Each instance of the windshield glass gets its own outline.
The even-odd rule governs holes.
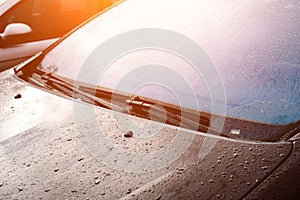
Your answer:
[[[78,80],[124,92],[134,94],[193,109],[209,112],[214,112],[212,104],[225,104],[225,113],[213,113],[233,117],[266,123],[281,124],[286,124],[300,120],[300,22],[300,2],[296,0],[274,1],[267,0],[222,2],[215,0],[211,1],[185,0],[176,1],[170,0],[128,0],[97,17],[69,36],[47,54],[42,61],[40,67],[47,71],[55,69],[55,74],[74,80]],[[119,35],[134,30],[152,28],[172,31],[188,38],[201,47],[217,71],[215,76],[206,77],[204,72],[199,76],[188,60],[172,52],[148,48],[131,50],[121,55],[103,67],[103,61],[108,52],[100,51],[96,54],[99,47]],[[225,98],[216,99],[213,93],[217,93],[213,86],[214,82],[219,83],[217,80],[221,80]],[[91,77],[79,78],[83,69],[90,71],[89,75],[97,74],[98,77]],[[114,49],[121,48],[132,41],[124,41],[117,44]],[[156,84],[154,78],[164,76],[164,84]],[[139,31],[135,38],[143,38],[143,34]],[[172,46],[181,45],[180,41],[173,41]],[[183,79],[188,87],[185,87],[179,79]],[[209,72],[211,65],[203,67]],[[191,88],[192,93],[185,89]],[[90,55],[94,55],[91,62]],[[183,102],[178,100],[184,98]]]
[[[8,0],[0,0],[0,5],[6,2]]]

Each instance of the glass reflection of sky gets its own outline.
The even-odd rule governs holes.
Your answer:
[[[0,5],[1,5],[8,0],[0,0]]]

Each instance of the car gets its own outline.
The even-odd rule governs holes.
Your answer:
[[[18,116],[11,109],[26,113],[43,111],[44,119],[20,134],[1,142],[0,168],[2,168],[0,193],[3,198],[40,198],[142,199],[299,199],[300,158],[299,149],[300,108],[299,49],[299,3],[293,0],[281,1],[233,1],[163,0],[127,0],[94,17],[63,37],[60,41],[15,67],[12,72],[22,83],[15,80],[7,74],[1,74],[4,84],[1,96],[11,99],[4,105],[9,116]],[[21,92],[29,90],[27,84],[34,86],[34,92]]]
[[[0,72],[16,65],[49,46],[56,41],[63,35],[71,30],[81,23],[97,13],[112,5],[116,1],[110,0],[76,0],[72,1],[64,0],[8,0],[4,1],[1,1],[0,14],[1,19],[0,26]]]

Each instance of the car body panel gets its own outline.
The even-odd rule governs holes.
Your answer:
[[[24,61],[29,58],[33,55],[39,52],[44,49],[45,49],[58,40],[58,38],[54,38],[54,39],[32,42],[27,43],[19,44],[6,48],[1,48],[0,46],[0,71],[3,71],[12,67]]]
[[[293,150],[288,160],[284,163],[277,169],[258,187],[249,194],[246,199],[299,199],[300,195],[300,187],[299,183],[300,177],[300,141],[299,139],[293,142]]]
[[[15,135],[23,132],[43,122],[47,119],[49,120],[56,121],[63,120],[66,115],[62,115],[59,119],[55,114],[55,109],[64,107],[66,111],[72,111],[72,104],[64,99],[58,97],[28,86],[22,82],[16,81],[15,77],[8,70],[0,73],[0,83],[3,88],[0,93],[1,104],[0,106],[1,110],[0,121],[0,141],[7,139]],[[17,98],[18,94],[20,96]]]

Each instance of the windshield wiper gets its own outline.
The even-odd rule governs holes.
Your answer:
[[[93,88],[89,88],[81,86],[76,86],[50,72],[46,73],[40,70],[42,73],[40,77],[46,87],[57,90],[63,93],[68,96],[82,100],[104,108],[128,114],[139,117],[172,125],[179,127],[186,128],[191,130],[203,132],[207,132],[212,134],[219,135],[227,137],[231,137],[230,135],[222,133],[222,132],[215,130],[210,127],[210,114],[201,114],[200,112],[187,110],[180,107],[155,103],[150,100],[141,98],[137,96],[132,97],[124,95],[125,94],[110,93],[110,95],[102,96],[98,94],[103,93],[108,91],[102,91],[98,89]],[[113,101],[112,100],[112,95],[114,96]]]
[[[123,112],[131,115],[146,119],[176,126],[202,132],[207,132],[216,135],[220,135],[232,138],[233,136],[214,129],[210,127],[210,122],[211,114],[206,113],[188,109],[143,97],[137,96],[132,96],[119,92],[113,92],[107,89],[101,88],[98,85],[97,89],[84,86],[80,86],[79,89],[88,93],[92,93],[96,96],[124,108]]]
[[[198,113],[186,113],[188,112],[183,113],[184,111],[183,109],[165,105],[154,103],[148,100],[143,99],[139,96],[135,96],[125,101],[129,108],[129,112],[133,115],[144,118],[161,122],[172,125],[189,129],[203,132],[207,132],[209,128],[210,122],[209,117],[201,115]]]
[[[211,119],[212,115],[207,113],[197,111],[188,109],[182,107],[174,106],[162,103],[153,102],[138,96],[135,96],[125,101],[130,107],[130,113],[136,116],[164,123],[192,130],[231,138],[235,137],[215,129],[211,127]]]
[[[100,106],[104,108],[113,110],[121,112],[125,112],[123,108],[112,103],[85,92],[77,88],[73,85],[71,84],[59,77],[50,72],[51,73],[43,73],[43,75],[41,75],[41,79],[45,82],[42,82],[47,86],[60,91],[64,93],[65,95],[80,99],[81,100],[87,101],[96,105]]]

